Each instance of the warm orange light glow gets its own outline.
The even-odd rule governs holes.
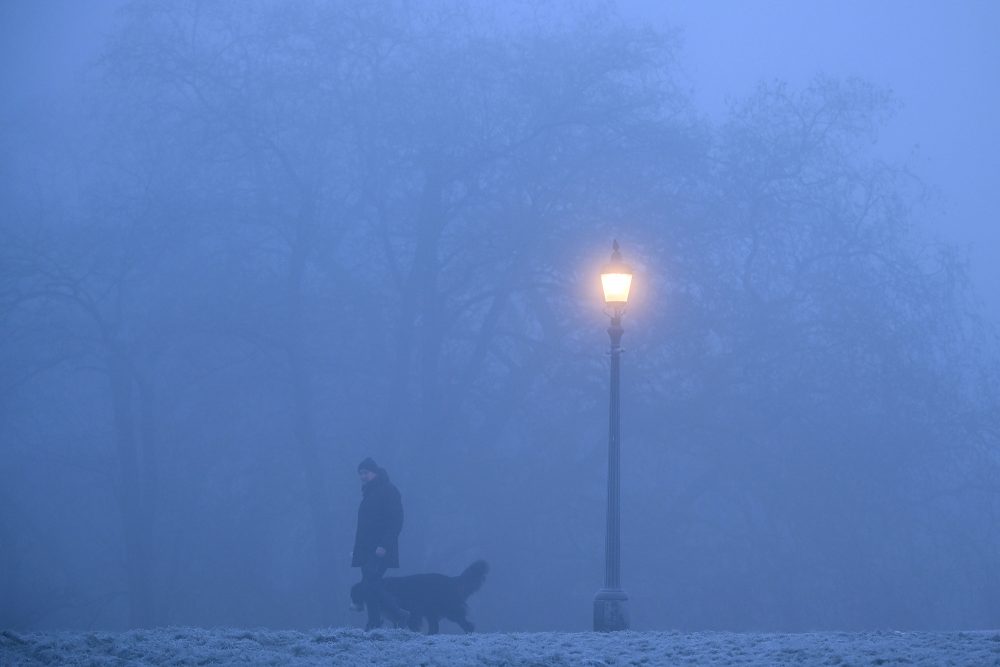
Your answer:
[[[602,285],[606,304],[619,305],[623,306],[627,304],[633,275],[630,267],[622,262],[617,241],[614,241],[611,262],[605,266],[601,274]]]
[[[602,273],[601,277],[604,294],[605,302],[609,304],[627,304],[632,278],[632,273]]]

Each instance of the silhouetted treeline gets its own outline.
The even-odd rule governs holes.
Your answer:
[[[867,82],[819,77],[802,91],[771,82],[735,105],[722,125],[706,121],[679,84],[677,37],[627,25],[610,7],[531,3],[425,2],[141,0],[131,3],[80,91],[3,122],[0,206],[0,625],[15,628],[144,626],[178,624],[308,627],[359,622],[347,609],[359,459],[370,455],[387,468],[405,497],[402,572],[457,572],[476,556],[494,565],[472,614],[482,630],[585,629],[602,572],[607,432],[607,339],[597,276],[615,237],[637,272],[626,327],[623,385],[623,578],[636,628],[814,629],[995,627],[1000,615],[999,359],[995,335],[978,317],[958,254],[915,233],[924,186],[902,166],[881,163],[871,149],[897,102]]]

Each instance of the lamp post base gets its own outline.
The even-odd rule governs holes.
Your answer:
[[[629,630],[629,618],[627,605],[628,597],[624,591],[603,589],[596,594],[594,601],[594,631],[603,632]]]

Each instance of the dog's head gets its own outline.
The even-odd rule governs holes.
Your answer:
[[[353,585],[350,590],[351,608],[356,611],[363,611],[365,607],[365,603],[362,583],[359,582]]]

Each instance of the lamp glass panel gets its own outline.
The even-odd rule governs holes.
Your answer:
[[[608,303],[627,303],[632,279],[632,273],[602,273],[601,276],[605,302]]]

